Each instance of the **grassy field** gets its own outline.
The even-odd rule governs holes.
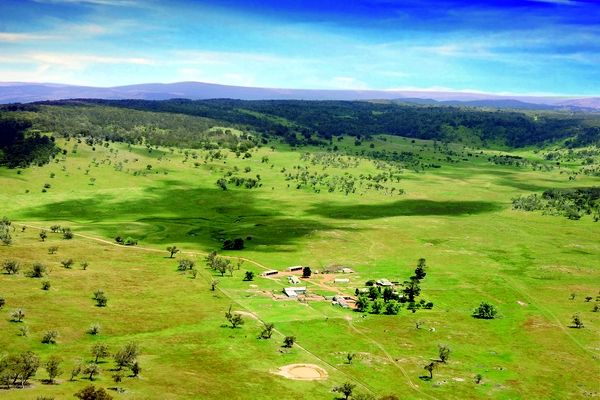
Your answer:
[[[600,289],[600,225],[587,216],[576,222],[563,217],[511,210],[511,198],[548,189],[599,185],[600,179],[581,175],[571,182],[564,172],[576,167],[576,163],[544,172],[525,167],[495,165],[486,160],[493,151],[466,150],[457,145],[450,148],[461,155],[450,162],[427,141],[380,137],[372,142],[375,149],[419,152],[425,160],[442,166],[421,171],[402,170],[400,180],[384,183],[387,188],[403,189],[404,194],[360,186],[355,193],[317,191],[284,176],[301,168],[330,177],[380,173],[376,162],[360,157],[345,157],[346,165],[330,166],[309,162],[303,153],[320,154],[317,148],[292,149],[282,145],[255,150],[245,159],[225,150],[226,159],[205,159],[206,150],[184,151],[119,144],[92,147],[74,140],[57,142],[69,155],[48,165],[21,170],[0,169],[2,213],[14,222],[13,244],[0,247],[0,260],[16,258],[27,268],[37,260],[49,266],[49,276],[38,280],[24,275],[0,275],[0,296],[7,300],[0,321],[0,349],[4,354],[33,350],[45,361],[51,355],[61,356],[64,372],[54,385],[44,383],[46,374],[41,367],[28,389],[0,390],[0,398],[29,399],[44,395],[65,399],[91,382],[81,377],[69,382],[69,371],[78,359],[91,360],[90,347],[97,342],[107,343],[112,351],[131,341],[140,344],[142,371],[139,378],[126,377],[120,385],[125,393],[110,392],[116,399],[217,399],[334,399],[333,387],[348,381],[357,385],[355,392],[412,399],[431,398],[562,399],[600,396],[600,313],[591,312]],[[345,276],[351,283],[335,285],[324,275],[315,275],[306,282],[310,292],[352,294],[369,279],[408,280],[421,256],[427,260],[427,276],[422,284],[422,297],[433,302],[435,308],[412,313],[404,308],[396,316],[364,314],[332,306],[328,301],[299,302],[272,299],[287,283],[285,278],[242,280],[244,272],[303,265],[319,271],[331,265],[346,265],[357,272]],[[295,381],[273,374],[279,367],[294,363],[315,363],[329,372],[327,380]],[[217,277],[204,266],[203,255],[212,250],[246,260],[231,276]],[[261,188],[220,190],[214,182],[237,167],[236,176],[260,177]],[[173,244],[184,250],[174,258],[194,258],[200,271],[195,279],[177,271],[177,262],[164,249]],[[450,359],[434,371],[432,380],[423,379],[425,365],[438,357],[438,343],[450,346]],[[493,321],[471,318],[471,311],[483,300],[496,304],[501,316]],[[39,238],[39,229],[55,224],[71,227],[76,237],[64,241],[60,233],[51,233],[44,243]],[[94,384],[114,388],[112,359],[106,359]],[[228,328],[224,316],[229,307],[244,314],[245,324],[239,329]],[[245,250],[220,252],[222,239],[245,238]],[[258,340],[262,322],[274,322],[276,331],[271,340]],[[91,294],[100,287],[109,295],[108,307],[96,307]],[[56,345],[41,344],[41,335],[51,328],[61,333]],[[349,138],[335,143],[343,150],[369,149],[369,141],[357,147]],[[23,323],[10,322],[9,311],[21,307],[27,312]],[[138,239],[138,247],[114,245],[116,235]],[[283,336],[294,335],[298,343],[290,350],[281,348]],[[574,313],[580,313],[585,329],[569,328]],[[539,154],[525,150],[515,154],[544,163]],[[103,327],[98,337],[85,333],[93,322]],[[64,269],[59,262],[68,257],[77,261],[73,269]],[[52,285],[49,291],[41,290],[41,281],[48,279]],[[18,336],[21,325],[28,325],[29,336]],[[352,364],[345,363],[347,352],[357,354]],[[77,263],[84,259],[91,265],[84,272]],[[219,279],[217,290],[210,291],[210,280]],[[47,254],[51,245],[59,246],[56,254]],[[480,384],[473,382],[476,374],[484,376]]]

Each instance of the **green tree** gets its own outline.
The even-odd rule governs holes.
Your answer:
[[[232,313],[231,310],[231,305],[228,310],[225,314],[225,316],[228,321],[231,325],[231,328],[234,329],[239,326],[243,325],[245,322],[242,317],[241,314],[237,313]]]
[[[8,274],[17,274],[20,269],[20,264],[19,262],[15,260],[9,259],[10,260],[5,260],[2,265],[2,268],[4,272]]]
[[[424,367],[425,370],[429,372],[430,376],[429,377],[431,380],[433,377],[433,370],[435,369],[436,365],[436,363],[434,362],[432,362],[430,363]]]
[[[139,354],[139,346],[132,342],[130,342],[117,351],[113,356],[116,363],[120,371],[123,367],[132,365],[136,360]]]
[[[358,296],[356,303],[356,310],[360,312],[368,312],[370,303],[369,304],[369,299],[366,295],[362,294]]]
[[[44,276],[46,272],[46,267],[42,264],[38,262],[37,262],[32,265],[32,268],[29,273],[29,276],[33,278],[40,278]]]
[[[244,280],[247,281],[253,281],[255,273],[252,271],[246,271],[245,274]]]
[[[304,267],[302,271],[302,277],[305,278],[309,278],[312,274],[311,268],[309,267]]]
[[[399,303],[395,300],[391,300],[385,304],[385,313],[389,315],[396,315],[399,313],[400,309],[400,303]]]
[[[85,375],[87,375],[90,381],[93,381],[95,376],[99,375],[100,374],[100,370],[99,366],[95,363],[88,363],[84,368],[82,372]]]
[[[440,361],[444,363],[448,360],[451,349],[446,345],[438,345],[438,351]]]
[[[417,268],[416,266],[414,277],[419,280],[421,280],[425,278],[426,274],[425,270],[426,266],[426,261],[423,257],[418,260]]]
[[[260,335],[261,338],[266,339],[270,339],[272,336],[274,328],[274,324],[272,323],[266,323],[265,322],[264,327]]]
[[[296,337],[294,336],[286,336],[284,339],[283,347],[290,348],[292,347],[296,340]]]
[[[581,319],[579,315],[580,314],[574,314],[572,318],[572,327],[579,329],[584,327],[583,321]]]
[[[497,310],[495,306],[491,304],[484,301],[482,301],[478,307],[473,311],[473,317],[481,319],[493,319],[495,318],[497,314]]]
[[[384,306],[384,302],[383,300],[378,298],[379,299],[374,300],[371,309],[372,313],[376,314],[380,314]]]
[[[44,242],[46,240],[47,236],[48,236],[46,231],[44,230],[42,230],[39,234],[39,236],[42,242]]]
[[[109,349],[107,345],[102,343],[97,343],[92,346],[91,351],[92,356],[94,356],[94,363],[98,363],[99,359],[108,357],[110,354]]]
[[[61,367],[61,363],[62,363],[61,359],[55,356],[51,356],[47,361],[45,365],[45,368],[49,378],[50,383],[54,383],[56,377],[58,377],[62,372]]]
[[[180,250],[174,245],[175,246],[170,246],[165,249],[170,253],[170,258],[173,258],[175,254],[179,252]]]
[[[339,386],[333,387],[333,391],[342,394],[346,400],[347,400],[352,396],[354,388],[357,386],[355,385],[348,382],[347,382]]]

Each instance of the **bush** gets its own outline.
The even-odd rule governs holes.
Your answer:
[[[90,325],[87,332],[91,335],[99,335],[101,330],[101,326],[97,323],[93,323],[95,324]]]
[[[8,274],[16,274],[20,269],[20,265],[18,261],[14,260],[6,260],[3,262],[2,269]]]
[[[255,274],[253,271],[246,271],[245,274],[244,280],[247,281],[253,281]]]
[[[491,304],[484,301],[477,307],[477,308],[473,310],[473,317],[481,319],[493,319],[497,316],[497,311],[496,307]]]
[[[2,309],[6,303],[5,297],[4,299],[1,295],[0,297],[0,309]]]
[[[74,263],[74,260],[70,258],[69,259],[61,260],[61,262],[60,262],[63,266],[65,268],[70,269]]]
[[[226,250],[242,250],[244,247],[244,240],[241,238],[236,238],[232,240],[228,239],[223,242],[223,249]]]
[[[96,302],[98,307],[105,307],[109,298],[106,295],[103,290],[96,290],[93,295],[93,297]]]
[[[25,314],[24,310],[19,308],[11,312],[11,320],[14,322],[23,322],[21,321],[25,318]]]
[[[70,228],[62,228],[63,235],[63,239],[68,240],[72,239],[74,236]]]
[[[49,290],[51,286],[51,285],[50,281],[43,281],[42,284],[42,290]]]
[[[35,278],[42,278],[46,272],[46,268],[43,264],[39,263],[34,263],[31,270],[30,271],[29,276]]]
[[[186,259],[180,259],[178,263],[178,269],[179,271],[183,271],[192,270],[195,264],[192,260]]]
[[[73,395],[81,400],[112,400],[113,398],[102,388],[96,388],[92,385],[91,384]]]
[[[55,330],[47,330],[42,337],[42,341],[41,342],[45,344],[56,344],[56,341],[59,336],[59,333]]]

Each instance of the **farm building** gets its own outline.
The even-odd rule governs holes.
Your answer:
[[[341,269],[341,272],[346,274],[349,273],[354,273],[354,271],[352,269],[345,267]]]
[[[298,271],[302,271],[304,267],[302,266],[292,266],[287,268],[287,271],[291,272]]]
[[[299,284],[300,282],[300,280],[295,276],[288,276],[288,282],[291,284]]]
[[[349,306],[346,300],[343,296],[335,296],[333,299],[332,304],[334,305],[338,305],[343,308],[349,308]]]
[[[349,283],[350,280],[346,278],[336,278],[335,280],[334,278],[334,283]]]
[[[288,287],[283,289],[283,291],[288,297],[292,298],[296,297],[301,294],[306,294],[306,287]]]
[[[266,270],[268,271],[264,271],[261,275],[262,276],[269,276],[278,274],[278,271],[276,270]]]
[[[393,286],[392,282],[386,279],[380,279],[376,281],[376,284],[379,286],[385,287],[389,287]]]

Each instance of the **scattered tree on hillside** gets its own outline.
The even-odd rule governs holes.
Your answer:
[[[99,366],[95,363],[88,363],[84,368],[82,372],[85,375],[87,375],[89,380],[92,381],[94,380],[94,377],[100,374],[100,370]]]
[[[415,270],[415,274],[414,277],[419,280],[421,280],[425,278],[426,274],[425,270],[426,266],[426,261],[423,257],[418,260],[418,264]]]
[[[433,371],[436,367],[436,363],[434,362],[432,362],[430,363],[424,367],[425,370],[429,372],[430,376],[429,377],[431,380],[433,377]]]
[[[419,280],[417,279],[412,278],[408,281],[405,281],[404,284],[403,292],[407,297],[409,302],[414,302],[415,298],[419,296],[421,290],[419,284]]]
[[[94,363],[98,363],[99,359],[105,358],[109,356],[110,354],[109,350],[108,345],[101,343],[97,343],[93,345],[91,349],[91,353],[94,357]]]
[[[305,278],[309,278],[312,274],[311,268],[307,266],[303,268],[302,277]]]
[[[59,232],[61,228],[60,225],[54,225],[50,226],[50,228],[51,232],[55,233]]]
[[[54,383],[56,377],[57,377],[62,373],[61,366],[62,360],[59,358],[55,356],[51,356],[47,361],[45,365],[45,368],[49,378],[50,383]]]
[[[192,260],[186,259],[180,259],[178,262],[178,270],[181,271],[185,271],[193,269],[193,268],[195,264]]]
[[[46,240],[47,236],[48,236],[46,231],[44,230],[42,230],[39,234],[39,236],[42,242],[44,242]]]
[[[480,305],[473,311],[473,317],[481,319],[493,319],[495,318],[497,314],[497,310],[495,306],[491,304],[484,301],[482,301]]]
[[[352,364],[352,362],[356,355],[355,353],[347,353],[346,355],[346,359],[348,364]]]
[[[63,235],[63,239],[68,240],[72,239],[74,236],[74,235],[70,228],[66,227],[62,227],[64,228],[61,228]]]
[[[46,267],[42,264],[37,262],[32,265],[32,268],[29,273],[29,276],[33,278],[41,278],[45,275],[46,271]]]
[[[45,344],[56,344],[56,341],[59,336],[59,335],[58,331],[54,330],[50,330],[46,331],[42,337],[42,338],[41,342]]]
[[[380,314],[384,307],[384,302],[382,299],[378,298],[379,299],[375,299],[372,304],[371,311],[374,314]]]
[[[93,297],[96,302],[97,307],[103,307],[107,306],[108,298],[102,289],[99,289],[94,292]]]
[[[345,400],[347,400],[352,396],[354,388],[357,386],[348,382],[347,382],[339,386],[337,386],[333,388],[333,392],[336,392],[341,394],[344,396]]]
[[[244,280],[247,281],[253,281],[255,273],[252,271],[246,271],[245,274]]]
[[[215,279],[212,279],[211,282],[211,291],[215,291],[217,284],[218,286],[219,281]]]
[[[83,368],[83,360],[79,359],[81,360],[77,360],[74,365],[70,372],[70,380],[72,381],[82,372]]]
[[[174,245],[175,246],[170,246],[165,249],[170,253],[170,258],[173,258],[176,253],[180,252],[180,250]]]
[[[138,356],[140,351],[138,345],[132,342],[130,342],[124,346],[115,353],[113,357],[120,371],[123,367],[132,365],[136,360]]]
[[[264,327],[260,335],[261,338],[266,339],[270,339],[272,336],[274,328],[274,324],[272,323],[266,323],[265,322]]]
[[[296,340],[296,337],[294,336],[287,336],[284,338],[283,347],[290,348],[292,347]]]
[[[9,259],[10,260],[6,260],[3,262],[2,269],[8,274],[16,274],[20,269],[20,264],[19,262],[15,260]]]
[[[360,312],[368,312],[370,303],[369,304],[369,300],[367,296],[363,294],[362,294],[358,296],[356,303],[356,310]]]
[[[58,246],[50,246],[48,249],[48,253],[51,254],[55,254],[57,252],[58,248]]]
[[[243,325],[245,322],[242,317],[243,316],[239,313],[232,313],[231,310],[231,305],[228,310],[225,314],[225,316],[228,321],[231,325],[231,328],[234,329],[239,326]]]
[[[65,259],[60,261],[64,268],[70,269],[74,263],[74,260],[71,258],[67,259]]]
[[[446,345],[438,345],[438,347],[439,353],[438,351],[440,361],[444,363],[448,360],[450,352],[450,348]]]
[[[580,314],[574,314],[572,318],[572,327],[575,328],[579,329],[584,327],[583,321],[581,319],[579,315]]]
[[[130,367],[133,377],[138,377],[138,376],[142,369],[141,368],[138,361],[135,361]]]
[[[14,322],[22,322],[25,317],[25,313],[23,309],[19,308],[11,312],[11,320]]]
[[[87,270],[88,265],[89,267],[89,262],[84,260],[80,262],[81,267],[83,270]]]
[[[88,328],[87,333],[94,336],[95,336],[100,334],[101,328],[100,324],[96,323],[94,323]]]

